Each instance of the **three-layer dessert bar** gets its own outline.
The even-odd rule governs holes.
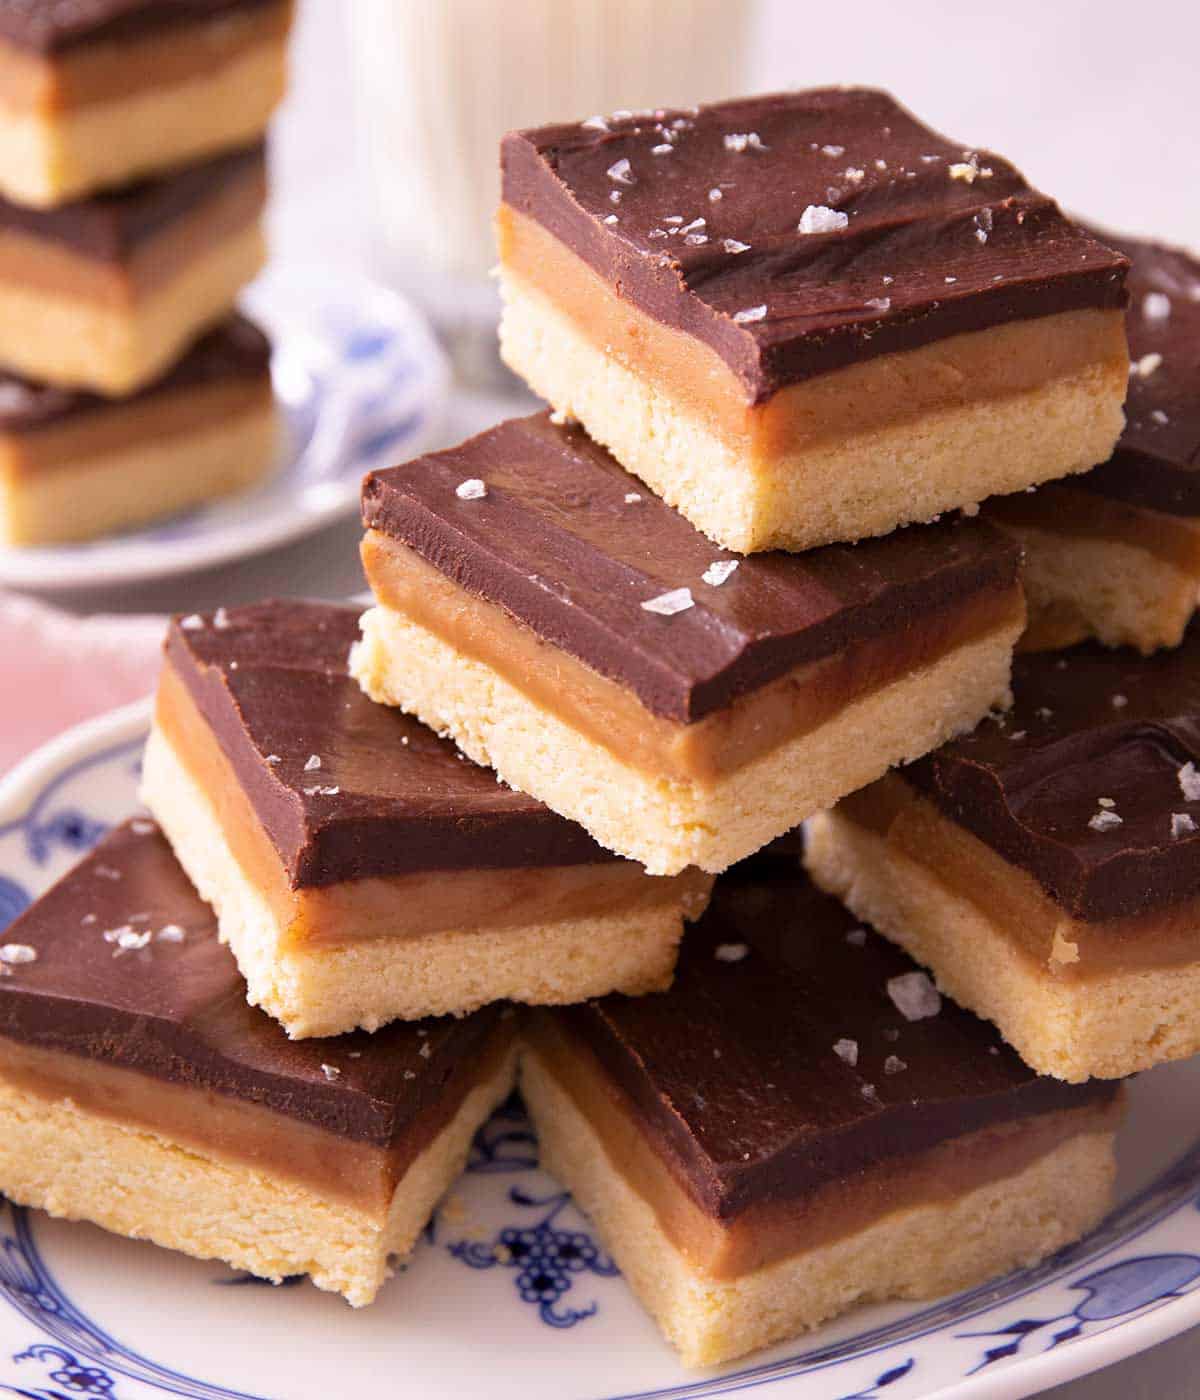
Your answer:
[[[1145,658],[1088,644],[1062,654],[1021,655],[1014,666],[1015,706],[1003,724],[988,720],[975,732],[852,796],[810,823],[807,858],[813,877],[932,970],[946,994],[992,1020],[1030,1066],[1065,1079],[1125,1075],[1200,1051],[1200,633],[1193,626],[1180,649]]]
[[[286,43],[292,15],[291,0],[34,0],[0,0],[0,193],[17,203],[44,208],[193,162],[259,138],[285,89]]]
[[[239,289],[257,274],[265,253],[260,223],[266,191],[264,150],[261,143],[164,176],[49,210],[33,210],[0,199],[0,365],[36,380],[118,396],[129,394],[165,373],[195,338],[228,315]]]
[[[504,423],[461,446],[368,476],[364,486],[365,569],[379,606],[367,613],[352,667],[370,697],[411,712],[517,787],[585,826],[601,844],[667,876],[691,866],[718,872],[899,762],[919,756],[1007,700],[1011,648],[1024,620],[1017,548],[1002,533],[975,521],[948,521],[857,545],[739,558],[717,549],[674,510],[645,490],[584,433],[541,414]]]
[[[278,1019],[292,1036],[324,1035],[432,1014],[464,1013],[492,1001],[565,1002],[615,989],[638,994],[669,985],[684,917],[702,911],[711,881],[695,870],[661,881],[601,848],[579,827],[504,785],[413,719],[368,700],[346,671],[358,617],[352,608],[278,602],[174,620],[169,630],[153,728],[144,761],[143,793],[190,878],[217,912],[221,936],[235,953],[252,1001]]]
[[[944,1001],[906,957],[809,884],[796,862],[761,856],[718,879],[709,911],[686,940],[675,984],[667,994],[634,1000],[616,996],[559,1011],[532,1013],[522,1059],[522,1090],[536,1123],[543,1161],[586,1209],[629,1283],[688,1365],[713,1365],[793,1335],[863,1301],[936,1296],[1033,1262],[1082,1235],[1110,1205],[1120,1088],[1104,1081],[1077,1087],[1035,1075],[982,1021]]]
[[[61,389],[0,372],[0,541],[14,545],[42,545],[81,540],[143,524],[250,486],[268,473],[275,461],[280,435],[270,370],[270,345],[265,335],[246,319],[235,315],[204,336],[168,374],[129,398],[115,400],[82,391]]]
[[[1125,259],[1069,220],[999,155],[964,149],[924,127],[884,92],[841,88],[744,99],[694,110],[629,113],[510,134],[502,145],[502,201],[498,216],[504,359],[559,412],[575,417],[628,468],[714,540],[738,551],[806,548],[887,533],[897,526],[1087,468],[1109,457],[1121,428],[1128,360],[1123,323]]]
[[[1022,645],[1031,649],[1064,647],[1089,638],[1150,652],[1160,647],[1178,645],[1200,597],[1200,263],[1187,252],[1131,238],[1100,235],[1130,258],[1128,331],[1131,359],[1126,429],[1112,458],[1084,475],[988,503],[990,518],[1017,534],[1026,551],[1025,583],[1031,623]]]
[[[293,1043],[269,1017],[247,1005],[234,959],[219,942],[211,912],[197,897],[153,822],[139,817],[123,825],[7,930],[0,990],[0,1189],[10,1200],[206,1259],[218,1259],[273,1281],[301,1273],[359,1306],[370,1302],[389,1273],[391,1258],[410,1251],[439,1198],[463,1168],[472,1134],[513,1085],[515,1022],[504,1007],[324,1041]]]

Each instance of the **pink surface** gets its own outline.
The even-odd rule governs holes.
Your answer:
[[[48,739],[82,720],[137,699],[152,689],[157,671],[160,643],[166,619],[146,615],[76,617],[23,597],[0,593],[0,775]]]

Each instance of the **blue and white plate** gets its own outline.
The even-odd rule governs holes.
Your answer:
[[[408,1267],[369,1309],[357,1312],[304,1281],[274,1289],[228,1270],[0,1203],[0,1393],[40,1400],[138,1400],[169,1395],[207,1400],[326,1400],[375,1396],[477,1400],[689,1400],[753,1390],[786,1400],[1014,1399],[1101,1367],[1200,1323],[1200,1147],[1194,1115],[1178,1111],[1199,1098],[1200,1064],[1183,1064],[1142,1075],[1132,1087],[1119,1208],[1095,1234],[1040,1266],[936,1303],[864,1308],[817,1333],[718,1373],[683,1373],[561,1186],[536,1168],[536,1147],[518,1107],[501,1110],[478,1136],[468,1172],[443,1206]],[[43,749],[0,785],[0,926],[70,866],[105,829],[135,808],[136,774],[150,711],[141,704],[85,725]]]
[[[204,569],[273,548],[310,533],[356,508],[364,472],[418,455],[438,431],[451,382],[447,361],[422,316],[404,299],[366,279],[331,276],[318,268],[272,268],[247,288],[241,303],[273,339],[272,376],[286,424],[280,461],[269,479],[248,491],[138,530],[77,544],[40,548],[0,548],[0,586],[60,590],[117,586]]]

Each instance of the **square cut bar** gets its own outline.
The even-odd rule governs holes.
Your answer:
[[[351,666],[371,698],[411,711],[517,787],[585,826],[602,844],[667,876],[691,866],[718,872],[895,764],[920,755],[1006,701],[1012,647],[1024,619],[1016,547],[998,531],[966,520],[919,528],[856,546],[737,559],[718,550],[669,506],[645,492],[585,433],[538,415],[500,425],[463,445],[366,478],[364,564],[379,605],[367,614]]]
[[[63,387],[87,389],[115,397],[130,394],[167,372],[194,339],[228,315],[242,286],[257,274],[265,254],[260,222],[266,193],[265,150],[259,144],[173,174],[52,210],[31,210],[0,200],[0,364],[22,375]]]
[[[1120,1090],[1112,1083],[1068,1086],[1028,1070],[984,1022],[938,998],[909,960],[812,887],[794,862],[761,855],[718,880],[709,911],[685,942],[676,983],[665,995],[633,1000],[617,997],[531,1017],[522,1054],[522,1089],[537,1127],[543,1161],[588,1212],[631,1286],[688,1365],[715,1365],[815,1326],[860,1301],[929,1297],[959,1289],[1048,1255],[1096,1225],[1110,1203]],[[935,1010],[903,1000],[915,977]],[[907,1020],[898,1003],[926,1019]]]
[[[815,879],[932,970],[944,992],[996,1024],[1029,1065],[1065,1079],[1122,1076],[1200,1051],[1200,678],[1200,631],[1193,625],[1180,649],[1144,658],[1087,644],[1061,655],[1018,656],[1014,669],[1015,706],[1004,724],[987,721],[975,732],[852,796],[810,824],[806,860]]]
[[[46,208],[203,159],[260,138],[286,84],[286,42],[292,16],[292,0],[96,0],[43,3],[39,0],[0,0],[0,193],[18,204]]]
[[[498,234],[504,311],[500,339],[504,360],[560,412],[574,416],[627,467],[719,544],[736,550],[793,549],[872,536],[999,493],[1084,470],[1109,456],[1121,427],[1127,358],[1122,318],[1125,260],[1071,222],[1000,156],[966,151],[922,126],[888,95],[859,88],[749,98],[696,110],[627,114],[509,134],[504,140]]]
[[[1179,644],[1200,596],[1200,263],[1187,252],[1144,241],[1102,234],[1103,239],[1130,258],[1128,331],[1131,359],[1126,429],[1112,458],[1084,475],[1040,488],[1036,493],[995,499],[987,507],[992,520],[1017,534],[1026,553],[1024,579],[1031,623],[1021,646],[1029,649],[1062,648],[1093,637],[1109,645],[1132,645],[1144,653]]]
[[[217,911],[221,936],[235,953],[253,1003],[262,1006],[294,1036],[325,1035],[433,1014],[462,1014],[499,999],[565,1003],[612,990],[641,993],[666,987],[672,975],[683,919],[704,909],[711,880],[695,870],[663,882],[601,848],[580,828],[521,793],[512,792],[412,719],[370,702],[346,672],[347,655],[358,631],[356,611],[334,605],[274,603],[174,621],[169,630],[153,729],[144,760],[143,794],[196,887]]]
[[[0,373],[0,541],[12,545],[40,545],[82,540],[145,523],[250,486],[268,472],[276,459],[279,429],[270,371],[270,343],[257,326],[235,315],[203,337],[168,374],[130,398],[115,400],[81,391],[64,390]]]
[[[269,1017],[247,1005],[234,959],[219,942],[211,912],[197,897],[153,822],[136,818],[118,829],[5,932],[7,958],[0,975],[0,1190],[13,1201],[206,1259],[219,1259],[273,1281],[301,1272],[358,1306],[371,1302],[390,1271],[389,1259],[412,1249],[435,1204],[463,1167],[473,1132],[512,1088],[515,1054],[512,1013],[495,1006],[464,1020],[432,1020],[328,1041],[293,1043]]]

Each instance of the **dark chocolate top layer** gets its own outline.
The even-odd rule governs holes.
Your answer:
[[[1136,239],[1099,234],[1132,261],[1128,282],[1131,299],[1127,327],[1132,366],[1126,410],[1127,425],[1112,459],[1070,482],[1072,486],[1174,515],[1200,516],[1200,262],[1186,251]]]
[[[31,208],[0,198],[0,231],[11,230],[67,246],[74,254],[99,262],[122,263],[143,243],[220,192],[225,185],[244,176],[256,173],[265,181],[266,166],[265,143],[260,142],[162,176],[46,209]]]
[[[718,878],[709,911],[687,936],[671,991],[637,999],[617,996],[552,1013],[569,1033],[585,1043],[633,1105],[646,1131],[700,1206],[727,1220],[757,1202],[795,1197],[986,1127],[1112,1099],[1118,1086],[1101,1080],[1075,1086],[1034,1074],[1001,1040],[994,1028],[945,1000],[935,1016],[909,1023],[888,995],[888,980],[917,969],[904,953],[861,926],[833,899],[815,890],[794,859],[758,856]],[[854,1042],[856,1064],[834,1051],[839,1041]]]
[[[1009,861],[1030,873],[1074,919],[1097,921],[1134,915],[1200,896],[1200,801],[1187,797],[1179,771],[1200,762],[1200,627],[1193,625],[1180,648],[1143,658],[1129,651],[1084,644],[1058,656],[1048,653],[1018,656],[1014,666],[1015,707],[1001,724],[987,719],[971,734],[902,769],[903,776],[952,818]],[[1178,822],[1173,834],[1173,813],[1196,822],[1194,833]]]
[[[1033,190],[1011,164],[991,152],[965,150],[924,127],[884,92],[843,88],[749,98],[691,110],[630,114],[509,134],[502,145],[503,198],[508,205],[537,221],[644,312],[711,345],[742,383],[750,401],[762,401],[787,384],[864,359],[1011,321],[1086,307],[1122,307],[1125,260],[1066,218],[1051,199]],[[801,233],[809,208],[846,216],[844,228]],[[754,320],[735,319],[757,307],[766,309]]]
[[[207,384],[269,375],[271,344],[262,329],[242,315],[234,314],[200,339],[163,377],[119,402],[101,395],[56,387],[40,381],[29,380],[8,371],[0,370],[0,433],[17,433],[56,426],[63,421],[97,411],[106,412],[132,407],[163,394]]]
[[[538,868],[612,862],[621,859],[599,846],[584,830],[531,798],[500,783],[492,772],[465,759],[455,747],[397,709],[372,703],[347,672],[348,653],[358,634],[356,610],[326,604],[278,601],[172,621],[165,644],[166,654],[225,753],[283,863],[292,887],[319,886],[349,879],[474,868]]]
[[[0,37],[15,45],[42,54],[51,54],[96,41],[130,39],[151,31],[200,22],[240,10],[263,8],[280,0],[0,0]]]
[[[428,1115],[444,1117],[446,1094],[461,1098],[476,1079],[479,1061],[498,1035],[508,1035],[501,1008],[488,1008],[467,1017],[392,1024],[372,1034],[359,1032],[328,1039],[291,1040],[269,1016],[247,1004],[243,980],[229,951],[219,943],[213,913],[196,895],[154,822],[139,818],[118,827],[81,863],[4,931],[4,942],[32,947],[37,960],[16,964],[0,980],[0,1034],[27,1045],[100,1061],[188,1088],[221,1093],[321,1128],[341,1137],[388,1147]]]
[[[459,446],[365,478],[363,522],[402,542],[466,590],[498,605],[541,637],[634,692],[649,710],[681,722],[692,722],[803,664],[836,654],[852,643],[904,630],[933,609],[948,608],[986,590],[1012,586],[1019,554],[999,533],[976,521],[958,520],[907,529],[854,545],[833,545],[802,554],[764,553],[744,558],[719,548],[633,478],[579,429],[555,425],[545,413],[503,423]],[[695,605],[669,617],[645,610],[643,603],[682,587],[690,588]],[[714,562],[738,560],[737,568],[721,585],[706,583],[702,576]],[[459,499],[455,488],[466,479],[483,479],[488,492],[483,499]]]

